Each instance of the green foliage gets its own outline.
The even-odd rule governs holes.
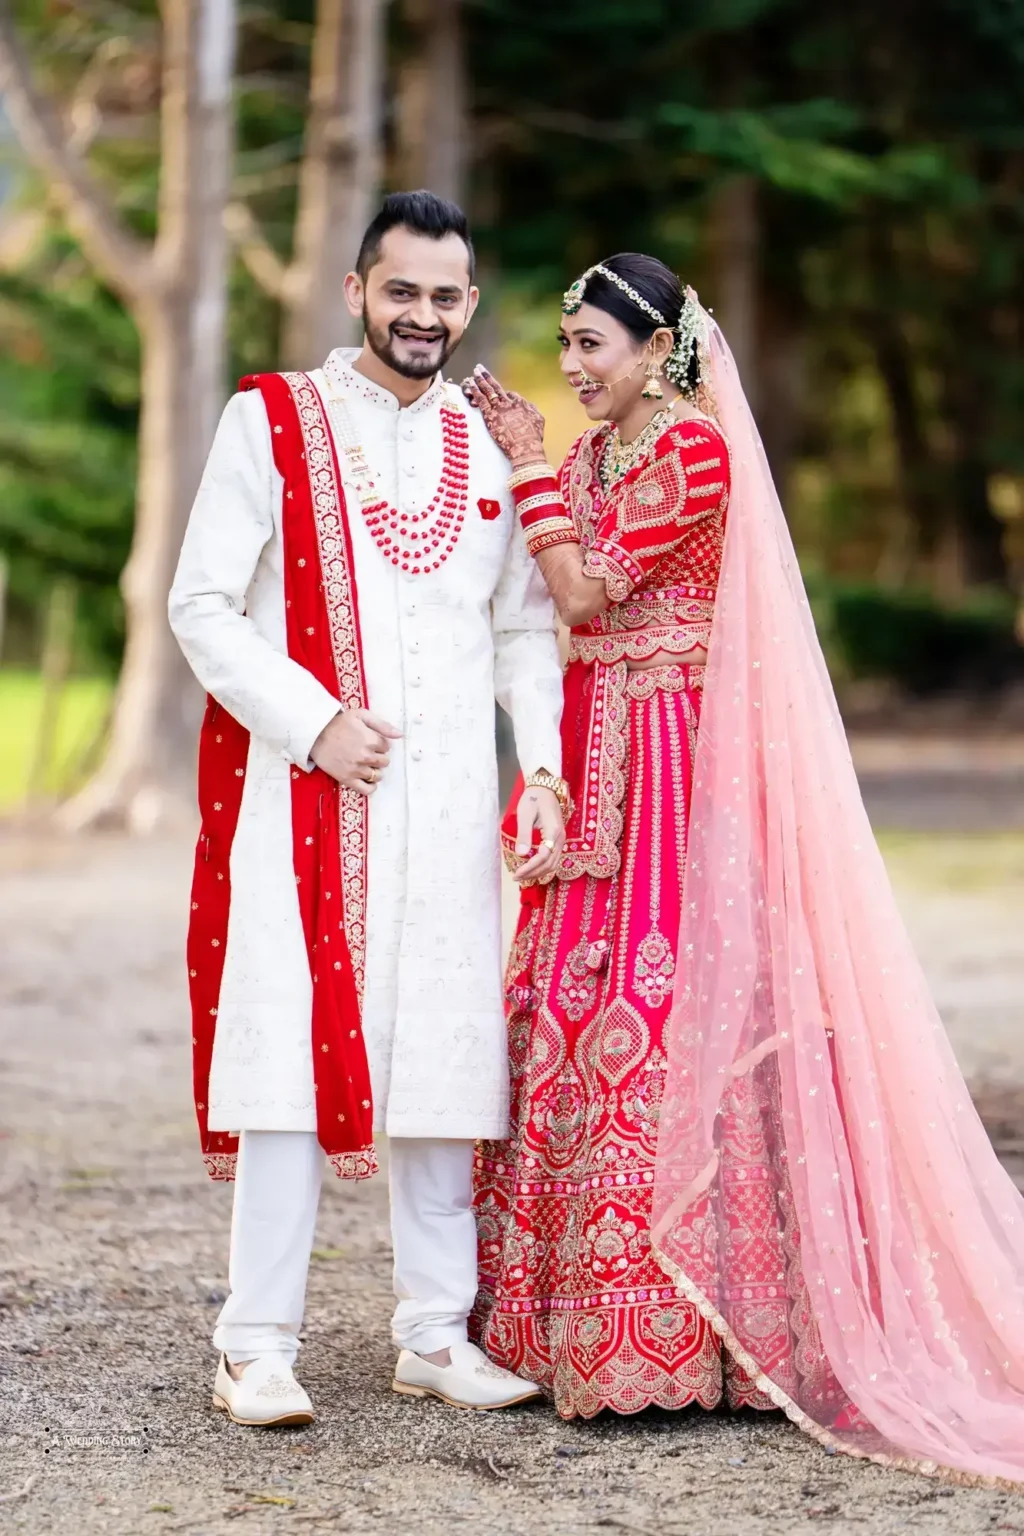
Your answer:
[[[1024,654],[1015,641],[1012,609],[1006,603],[993,602],[954,607],[940,603],[926,591],[887,592],[875,586],[852,584],[817,585],[813,599],[816,621],[844,676],[856,679],[893,679],[913,695],[926,696],[961,689],[978,695],[1024,678]]]
[[[132,525],[138,415],[138,351],[135,330],[117,302],[98,284],[64,240],[55,238],[36,262],[34,277],[0,274],[0,488],[0,548],[11,560],[13,601],[36,602],[55,575],[72,575],[89,594],[81,605],[84,648],[99,663],[115,665],[122,638],[122,620],[115,586],[128,553]]]

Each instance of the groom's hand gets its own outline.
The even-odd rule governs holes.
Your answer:
[[[561,809],[557,798],[552,790],[536,786],[525,790],[518,803],[516,852],[522,857],[530,853],[534,829],[540,827],[542,844],[538,851],[513,873],[513,879],[518,883],[530,880],[542,880],[555,874],[565,841],[565,831]]]
[[[364,708],[338,712],[315,740],[311,753],[312,760],[344,787],[362,794],[372,795],[389,761],[388,740],[401,739],[402,733]]]

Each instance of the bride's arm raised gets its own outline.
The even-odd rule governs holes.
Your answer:
[[[557,477],[544,460],[544,420],[537,408],[517,395],[507,391],[485,370],[479,369],[461,386],[470,402],[481,411],[489,431],[512,465],[511,482],[528,543],[563,622],[570,627],[586,622],[611,605],[605,579],[584,575],[582,551],[558,488]]]

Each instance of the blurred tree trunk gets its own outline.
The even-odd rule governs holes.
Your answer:
[[[405,0],[402,14],[411,38],[411,47],[399,70],[396,109],[395,181],[405,190],[425,188],[464,207],[472,201],[472,216],[486,224],[494,222],[497,201],[486,166],[477,167],[471,199],[470,172],[469,90],[462,0]],[[480,361],[495,369],[500,363],[499,272],[486,255],[479,261],[477,279],[482,299],[460,352],[464,362],[454,365],[459,376]]]
[[[757,349],[760,362],[760,407],[758,425],[775,484],[784,508],[787,504],[789,480],[801,423],[804,380],[802,321],[788,295],[779,288],[764,281],[760,273],[758,277],[758,324]]]
[[[467,92],[461,8],[461,0],[405,0],[404,17],[412,36],[412,49],[400,68],[397,104],[396,178],[404,189],[426,188],[463,206],[465,199],[467,137],[466,124]]]
[[[873,303],[862,317],[864,330],[873,347],[876,365],[887,396],[898,463],[899,495],[903,510],[902,526],[892,532],[882,558],[878,579],[891,586],[904,585],[921,561],[932,561],[940,542],[944,503],[938,486],[915,377],[913,355],[891,297],[899,285],[890,232],[877,210],[869,211],[865,223],[867,271],[873,292]]]
[[[918,558],[930,556],[936,545],[941,509],[936,497],[930,452],[919,407],[910,351],[895,316],[886,308],[877,308],[868,318],[868,330],[873,342],[876,363],[888,398],[899,468],[899,488],[908,532],[903,539],[905,564],[904,580],[910,575]]]
[[[131,312],[141,334],[142,392],[136,518],[132,549],[122,580],[126,614],[126,643],[106,758],[96,777],[62,811],[61,820],[71,829],[102,821],[151,826],[191,791],[200,696],[166,623],[166,599],[183,533],[221,405],[224,384],[227,260],[223,213],[230,185],[233,139],[232,83],[236,21],[234,0],[164,0],[159,189],[157,238],[150,247],[124,226],[47,102],[38,94],[9,16],[0,11],[0,83],[9,117],[88,258]]]
[[[960,550],[960,562],[966,586],[985,585],[1005,587],[1009,585],[1008,566],[1005,551],[1005,528],[994,513],[990,501],[988,463],[984,448],[984,434],[965,424],[960,433],[960,449],[952,478],[955,500],[955,524]]]
[[[949,361],[941,388],[947,428],[956,450],[948,476],[950,508],[949,525],[950,540],[962,584],[968,587],[982,585],[1010,587],[1009,565],[1005,545],[1005,527],[992,508],[989,489],[989,458],[985,445],[990,426],[986,382],[968,356],[970,348],[963,347]],[[968,324],[965,317],[948,317],[953,336],[974,336],[972,347],[986,347],[986,325],[974,314]]]
[[[254,278],[283,307],[282,360],[286,367],[307,369],[318,365],[332,348],[354,340],[359,326],[348,313],[343,290],[344,277],[354,266],[361,236],[373,213],[382,173],[382,105],[384,82],[384,24],[387,0],[319,0],[311,52],[310,98],[291,261],[285,264],[265,239],[247,206],[232,202],[227,211],[227,228]]]
[[[758,418],[761,391],[757,342],[758,324],[758,259],[759,219],[757,183],[752,176],[740,175],[723,182],[714,197],[710,229],[715,277],[715,314],[733,353],[751,411]]]

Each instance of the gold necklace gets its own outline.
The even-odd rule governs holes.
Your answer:
[[[609,491],[649,454],[660,436],[675,419],[672,406],[658,410],[648,423],[628,445],[622,442],[617,425],[613,424],[606,438],[604,450],[600,461],[599,474],[604,490]]]

